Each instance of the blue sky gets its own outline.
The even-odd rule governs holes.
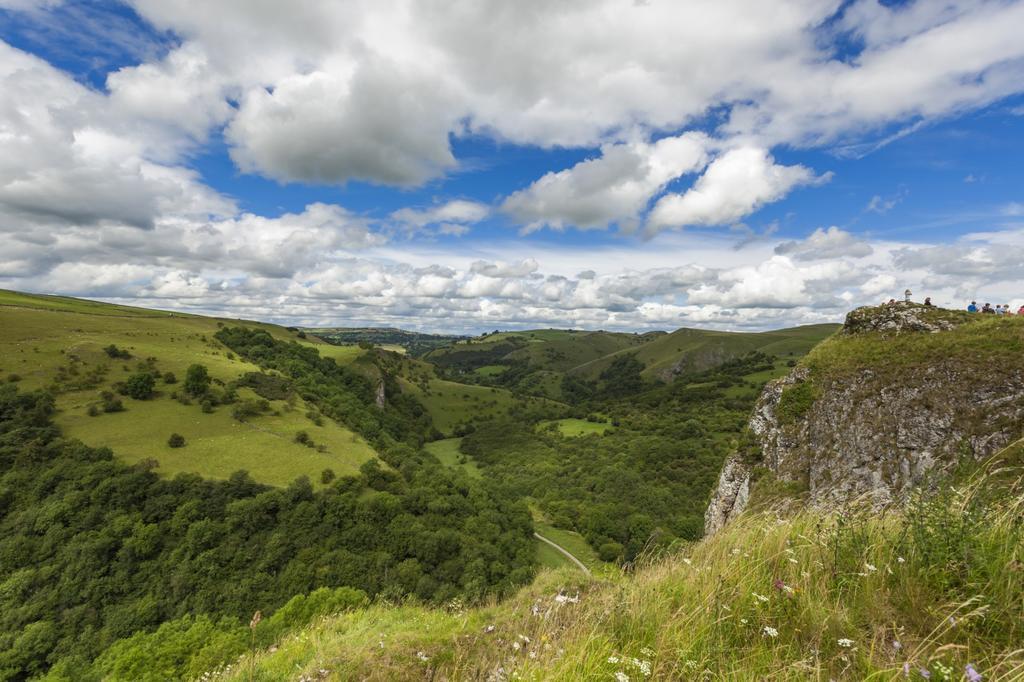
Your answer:
[[[881,3],[804,0],[786,5],[615,0],[512,8],[501,3],[297,2],[289,6],[244,2],[0,0],[0,179],[0,286],[305,324],[380,324],[453,331],[539,326],[640,329],[700,326],[750,330],[839,319],[848,308],[913,289],[951,307],[977,297],[1024,305],[1024,44],[1024,2]]]

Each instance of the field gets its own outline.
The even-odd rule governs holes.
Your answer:
[[[554,423],[560,434],[566,437],[575,437],[592,434],[603,435],[614,428],[610,423],[606,422],[598,423],[576,418],[569,418],[560,420],[544,421],[539,423],[537,428],[542,429]]]
[[[163,473],[190,472],[213,478],[225,478],[238,469],[246,469],[256,481],[282,486],[305,474],[318,487],[322,470],[330,467],[338,476],[354,472],[376,454],[365,441],[347,429],[326,419],[320,428],[304,417],[307,407],[300,401],[290,411],[280,400],[273,405],[278,414],[259,417],[245,424],[230,418],[231,406],[218,407],[212,414],[203,414],[198,405],[185,406],[170,398],[170,393],[181,386],[158,384],[159,395],[149,401],[123,399],[126,411],[93,417],[85,415],[89,404],[96,402],[98,393],[135,372],[139,362],[152,357],[160,373],[172,372],[181,380],[190,364],[206,365],[213,380],[225,383],[259,368],[234,356],[212,337],[221,324],[241,324],[266,330],[276,338],[309,345],[344,364],[355,360],[364,352],[356,347],[339,347],[299,337],[279,326],[173,314],[59,297],[39,297],[0,290],[0,378],[15,374],[23,391],[52,385],[61,368],[74,373],[71,381],[95,371],[102,372],[100,383],[87,390],[65,389],[58,394],[56,423],[69,435],[93,446],[109,446],[126,461],[157,460]],[[293,442],[296,431],[306,430],[315,444],[324,444],[326,453]],[[132,354],[132,359],[112,359],[102,350],[111,343]],[[173,431],[186,437],[186,448],[170,449],[166,441]]]
[[[443,464],[450,467],[460,467],[473,477],[479,478],[481,474],[480,470],[474,461],[469,457],[458,451],[462,438],[448,438],[442,440],[434,441],[426,444],[424,448],[436,457]],[[465,458],[464,462],[460,461]]]

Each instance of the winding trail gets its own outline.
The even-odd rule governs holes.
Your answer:
[[[554,548],[570,560],[582,571],[588,576],[592,575],[591,570],[575,556],[563,547],[549,539],[534,531],[534,536],[538,539],[546,543]]]

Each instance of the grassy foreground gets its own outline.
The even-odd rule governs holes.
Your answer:
[[[325,679],[415,679],[640,680],[644,679],[789,680],[937,679],[956,680],[1018,680],[1024,678],[1024,508],[1018,480],[1011,495],[1004,487],[1020,473],[1003,469],[915,500],[904,512],[827,515],[806,510],[790,517],[750,513],[715,536],[661,558],[651,558],[632,575],[592,579],[568,570],[543,572],[534,584],[506,602],[470,609],[454,603],[448,610],[381,604],[326,618],[280,642],[274,649],[246,656],[219,677],[238,680]],[[1011,451],[1019,466],[1021,448]]]

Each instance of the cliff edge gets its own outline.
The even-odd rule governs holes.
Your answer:
[[[954,468],[964,458],[982,460],[1020,437],[1024,428],[1024,317],[971,314],[908,303],[860,308],[849,313],[842,330],[815,348],[788,376],[768,384],[756,404],[745,439],[724,466],[705,516],[705,534],[712,534],[746,508],[783,500],[801,499],[813,506],[841,506],[857,501],[880,507],[902,501],[910,490]]]

